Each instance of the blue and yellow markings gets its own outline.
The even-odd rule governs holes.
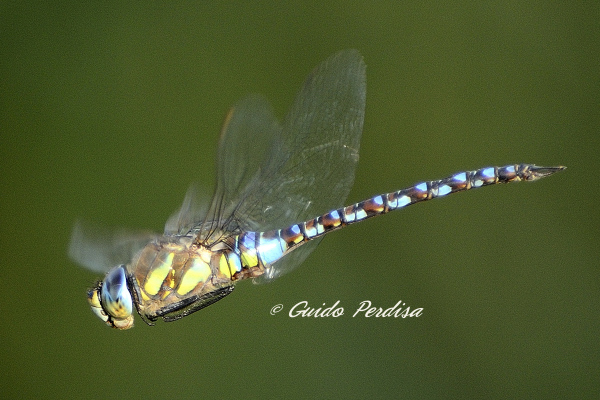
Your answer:
[[[258,265],[258,259],[256,249],[256,236],[255,232],[247,232],[240,236],[239,243],[240,256],[243,269],[244,268],[249,268],[254,267]]]

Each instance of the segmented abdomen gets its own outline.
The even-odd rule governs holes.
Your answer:
[[[239,236],[239,242],[245,244],[239,248],[243,261],[246,253],[250,255],[247,259],[252,261],[246,263],[242,261],[243,267],[255,267],[262,270],[265,265],[272,264],[299,245],[305,242],[359,221],[406,207],[412,204],[458,192],[490,185],[520,181],[524,180],[531,181],[542,178],[564,169],[564,167],[540,167],[529,164],[519,164],[500,167],[488,167],[473,171],[461,172],[440,180],[423,182],[398,191],[375,196],[369,199],[346,207],[331,211],[313,219],[286,228],[262,233],[248,232]]]

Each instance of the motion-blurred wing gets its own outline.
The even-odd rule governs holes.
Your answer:
[[[217,183],[211,206],[200,229],[201,233],[199,241],[209,245],[213,242],[219,240],[223,232],[230,234],[238,233],[244,228],[248,226],[243,215],[239,220],[239,213],[235,213],[238,206],[246,200],[247,193],[252,192],[254,187],[260,184],[259,180],[263,174],[262,168],[267,164],[273,147],[280,140],[281,128],[273,113],[271,105],[263,96],[254,94],[243,99],[230,109],[223,124],[219,146],[217,162]]]
[[[90,270],[96,272],[106,272],[114,266],[122,264],[128,264],[136,253],[158,236],[149,232],[142,232],[134,233],[123,230],[110,231],[104,228],[100,228],[87,223],[77,221],[74,226],[69,246],[69,256],[73,261]]]
[[[197,225],[199,221],[203,221],[205,218],[210,198],[205,191],[200,190],[197,184],[193,184],[189,187],[180,209],[170,216],[165,225],[165,235],[186,235]]]

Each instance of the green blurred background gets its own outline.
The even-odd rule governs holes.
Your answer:
[[[394,2],[263,2],[249,4],[184,2],[130,6],[108,1],[100,5],[2,2],[0,6],[1,58],[1,190],[0,391],[3,398],[149,397],[172,398],[600,398],[599,223],[597,179],[600,117],[600,7],[598,2],[535,2],[503,1],[401,4]],[[235,293],[218,304],[176,323],[147,327],[138,319],[135,328],[123,333],[107,328],[89,311],[84,292],[99,276],[75,265],[66,254],[72,224],[78,217],[104,225],[161,230],[168,215],[179,206],[190,181],[212,187],[218,132],[227,108],[250,91],[266,94],[282,118],[308,72],[329,55],[343,48],[358,48],[366,58],[368,82],[367,109],[359,167],[350,202],[465,169],[516,162],[569,166],[568,170],[541,182],[490,188],[424,204],[352,227],[328,237],[300,268],[269,285],[240,284]],[[272,317],[268,311],[279,302],[288,308],[304,299],[315,307],[341,300],[347,314],[337,319],[289,318],[286,311]],[[419,319],[351,318],[351,313],[363,299],[387,308],[399,301],[425,310]]]

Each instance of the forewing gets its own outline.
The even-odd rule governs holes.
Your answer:
[[[199,221],[203,221],[206,215],[207,210],[210,197],[206,193],[206,192],[200,189],[197,184],[193,184],[189,187],[180,209],[170,216],[165,225],[165,235],[185,235],[189,233]]]
[[[366,68],[360,53],[355,50],[346,50],[333,55],[315,69],[309,76],[284,121],[282,134],[283,150],[280,154],[286,154],[288,158],[278,160],[282,165],[275,170],[274,176],[261,180],[259,192],[264,193],[257,202],[248,201],[240,209],[240,215],[247,215],[253,220],[258,221],[263,231],[278,228],[310,219],[334,209],[342,207],[351,189],[359,156],[359,149],[364,117],[366,90]],[[298,266],[317,246],[319,238],[302,246],[271,266],[262,277],[263,281],[276,278]]]
[[[96,272],[106,272],[114,266],[122,264],[128,264],[136,253],[158,236],[149,232],[137,232],[137,233],[120,230],[111,231],[104,228],[97,227],[81,221],[77,221],[74,225],[69,246],[69,256],[73,261],[90,270]]]
[[[217,160],[217,182],[211,205],[203,224],[199,241],[210,243],[220,239],[220,232],[236,233],[240,231],[240,221],[234,218],[236,207],[243,203],[246,193],[251,192],[253,187],[259,185],[258,181],[262,175],[261,169],[266,164],[265,160],[270,154],[272,148],[281,136],[281,127],[274,115],[271,104],[261,95],[253,94],[243,99],[231,108],[227,115],[222,128]]]

